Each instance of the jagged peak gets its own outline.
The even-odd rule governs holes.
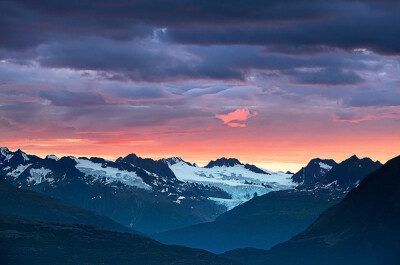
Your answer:
[[[171,166],[172,165],[183,162],[184,163],[185,163],[189,165],[193,166],[192,164],[184,160],[180,157],[168,157],[170,158],[165,158],[158,160],[165,163]]]
[[[16,157],[20,157],[25,161],[29,161],[29,158],[27,154],[20,149],[18,149],[14,152],[10,151],[7,147],[1,147],[0,150],[0,155],[5,157],[8,162],[11,158]]]
[[[8,148],[6,147],[0,147],[0,151],[3,152],[10,152]]]
[[[129,154],[124,157],[122,157],[122,156],[118,158],[115,162],[118,162],[130,160],[137,161],[137,160],[141,159],[143,159],[135,154],[135,153],[131,153]]]
[[[220,167],[224,166],[228,167],[232,167],[236,165],[243,165],[238,159],[234,158],[227,158],[223,157],[221,158],[214,160],[216,161],[212,160],[205,166],[205,168]]]
[[[337,162],[335,160],[331,159],[326,159],[318,158],[319,157],[311,159],[309,163],[308,162],[307,166],[315,164],[318,164],[322,162],[322,163],[332,166],[337,164]]]
[[[46,159],[51,159],[56,161],[60,160],[59,159],[56,155],[52,154],[49,155],[48,156],[47,154]]]

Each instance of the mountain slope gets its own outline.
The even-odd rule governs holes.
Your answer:
[[[62,223],[77,223],[102,227],[112,230],[124,232],[133,232],[133,230],[115,222],[108,218],[95,213],[91,211],[67,204],[63,202],[35,192],[14,187],[6,182],[1,176],[0,179],[0,214],[3,215],[12,216],[30,219],[44,220]]]
[[[274,191],[264,195],[256,197],[220,215],[214,222],[195,225],[158,234],[153,237],[161,242],[171,244],[176,244],[205,249],[216,253],[220,253],[231,249],[243,247],[251,247],[267,249],[278,243],[283,242],[306,228],[318,217],[320,213],[341,200],[347,192],[347,186],[354,187],[369,173],[375,170],[377,164],[369,159],[348,159],[339,164],[332,163],[336,173],[331,175],[327,183],[324,178],[330,171],[324,170],[328,168],[325,164],[320,165],[319,161],[315,159],[308,164],[315,168],[315,172],[324,173],[317,175],[312,174],[313,180],[309,185],[303,184],[291,190]],[[344,180],[347,178],[351,180],[346,182],[346,187],[330,184],[336,180]],[[318,169],[312,165],[318,165]],[[360,163],[364,166],[359,167]]]
[[[248,264],[324,264],[328,265],[339,264],[361,264],[365,265],[380,264],[400,264],[400,253],[398,249],[400,242],[400,155],[388,162],[379,169],[369,175],[338,204],[323,212],[317,220],[307,229],[290,240],[274,247],[269,251],[246,249],[241,249],[228,252],[223,255]]]
[[[234,264],[235,263],[205,251],[176,246],[167,246],[150,239],[134,234],[114,232],[91,226],[62,224],[0,216],[0,258],[2,264],[15,265],[23,265],[28,264],[32,265],[49,264],[68,265],[72,264],[103,265],[125,264],[158,265],[188,264],[199,265],[207,264],[220,265]]]

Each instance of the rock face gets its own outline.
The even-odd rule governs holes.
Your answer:
[[[388,162],[380,168],[367,176],[355,189],[351,190],[341,202],[322,213],[318,219],[303,232],[294,237],[290,240],[274,247],[269,251],[250,249],[239,249],[228,252],[223,255],[246,264],[271,264],[275,265],[298,264],[324,264],[328,265],[341,264],[362,264],[366,265],[379,264],[398,264],[400,260],[400,254],[398,250],[400,242],[400,155]]]

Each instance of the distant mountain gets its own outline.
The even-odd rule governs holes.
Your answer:
[[[229,198],[228,194],[217,187],[194,183],[188,183],[178,180],[169,167],[163,162],[150,159],[143,159],[133,154],[118,159],[114,162],[100,158],[86,158],[64,157],[59,159],[53,156],[48,156],[44,159],[26,154],[20,150],[12,152],[6,148],[0,148],[0,174],[4,176],[10,184],[45,194],[51,197],[59,199],[70,204],[86,208],[108,217],[122,224],[144,233],[154,233],[212,220],[221,213],[226,211],[226,207],[217,203],[208,197],[216,197]]]
[[[332,167],[336,166],[337,164],[334,160],[330,159],[325,159],[315,158],[317,159],[312,159],[307,165],[307,166],[300,169],[297,173],[292,176],[292,180],[296,183],[300,185],[313,185],[319,180],[329,171],[333,168]]]
[[[202,250],[191,249],[179,246],[167,246],[150,239],[137,235],[126,233],[113,232],[96,227],[72,224],[63,224],[0,216],[0,259],[2,264],[13,265],[36,265],[49,264],[66,265],[75,264],[98,265],[129,265],[133,264],[148,265],[161,265],[186,264],[201,265],[205,264],[218,265],[234,265],[234,262],[228,260]]]
[[[67,204],[63,202],[35,192],[14,187],[6,182],[5,179],[0,176],[0,215],[12,216],[30,219],[44,220],[62,223],[76,223],[89,225],[93,225],[106,228],[112,230],[126,232],[134,232],[130,229],[109,219],[91,211]]]
[[[250,164],[243,164],[238,159],[232,158],[221,158],[214,161],[210,161],[204,168],[196,166],[177,158],[172,158],[163,161],[169,165],[169,166],[179,180],[189,183],[199,183],[208,186],[215,187],[226,192],[227,196],[210,196],[211,200],[230,209],[256,196],[262,195],[272,191],[289,189],[295,186],[291,179],[292,175],[278,172],[274,172],[262,169]]]
[[[234,158],[226,158],[222,157],[224,158],[220,158],[214,161],[215,160],[210,161],[205,167],[205,168],[222,167],[228,167],[243,166],[247,169],[255,173],[264,174],[270,174],[268,171],[261,169],[253,165],[249,164],[242,164],[238,159]]]
[[[334,167],[328,172],[317,182],[319,186],[328,185],[333,186],[337,189],[344,190],[350,190],[357,186],[363,178],[371,172],[376,170],[383,165],[378,161],[374,162],[369,158],[364,158],[360,159],[354,155],[353,156]]]
[[[341,264],[345,265],[356,264],[370,265],[375,264],[400,264],[400,253],[397,249],[400,245],[400,156],[389,161],[379,169],[370,174],[338,204],[323,212],[317,220],[303,232],[286,242],[273,247],[270,251],[250,249],[239,249],[228,252],[222,255],[246,264],[256,264],[287,265],[285,264],[330,265]]]
[[[352,157],[338,164],[332,160],[326,160],[314,159],[307,165],[306,170],[302,169],[294,175],[299,176],[303,170],[306,176],[312,177],[313,181],[304,181],[311,184],[306,185],[301,181],[302,185],[290,190],[284,190],[271,192],[262,196],[258,196],[222,214],[213,222],[195,225],[158,234],[153,237],[161,242],[169,244],[178,244],[191,247],[205,249],[212,252],[219,253],[236,248],[251,247],[267,249],[279,243],[289,239],[306,228],[318,217],[320,213],[341,200],[348,191],[348,187],[355,187],[367,174],[376,170],[381,165],[368,159],[356,159]],[[310,173],[314,168],[314,173]],[[347,183],[343,187],[342,183]]]
[[[222,157],[224,158],[220,158],[214,161],[215,160],[210,161],[205,167],[205,168],[220,167],[232,167],[238,165],[242,165],[242,164],[238,159],[232,158],[226,158]]]

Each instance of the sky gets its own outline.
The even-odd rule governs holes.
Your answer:
[[[98,0],[65,1],[57,0],[29,1],[0,1],[0,145],[43,156],[52,153],[57,155],[96,156],[112,159],[132,153],[145,157],[158,158],[176,156],[201,165],[219,157],[232,157],[273,170],[297,170],[314,157],[332,158],[340,162],[354,154],[384,162],[400,153],[400,2],[396,0],[332,0],[328,1],[312,0],[217,0],[116,0],[112,1]]]

